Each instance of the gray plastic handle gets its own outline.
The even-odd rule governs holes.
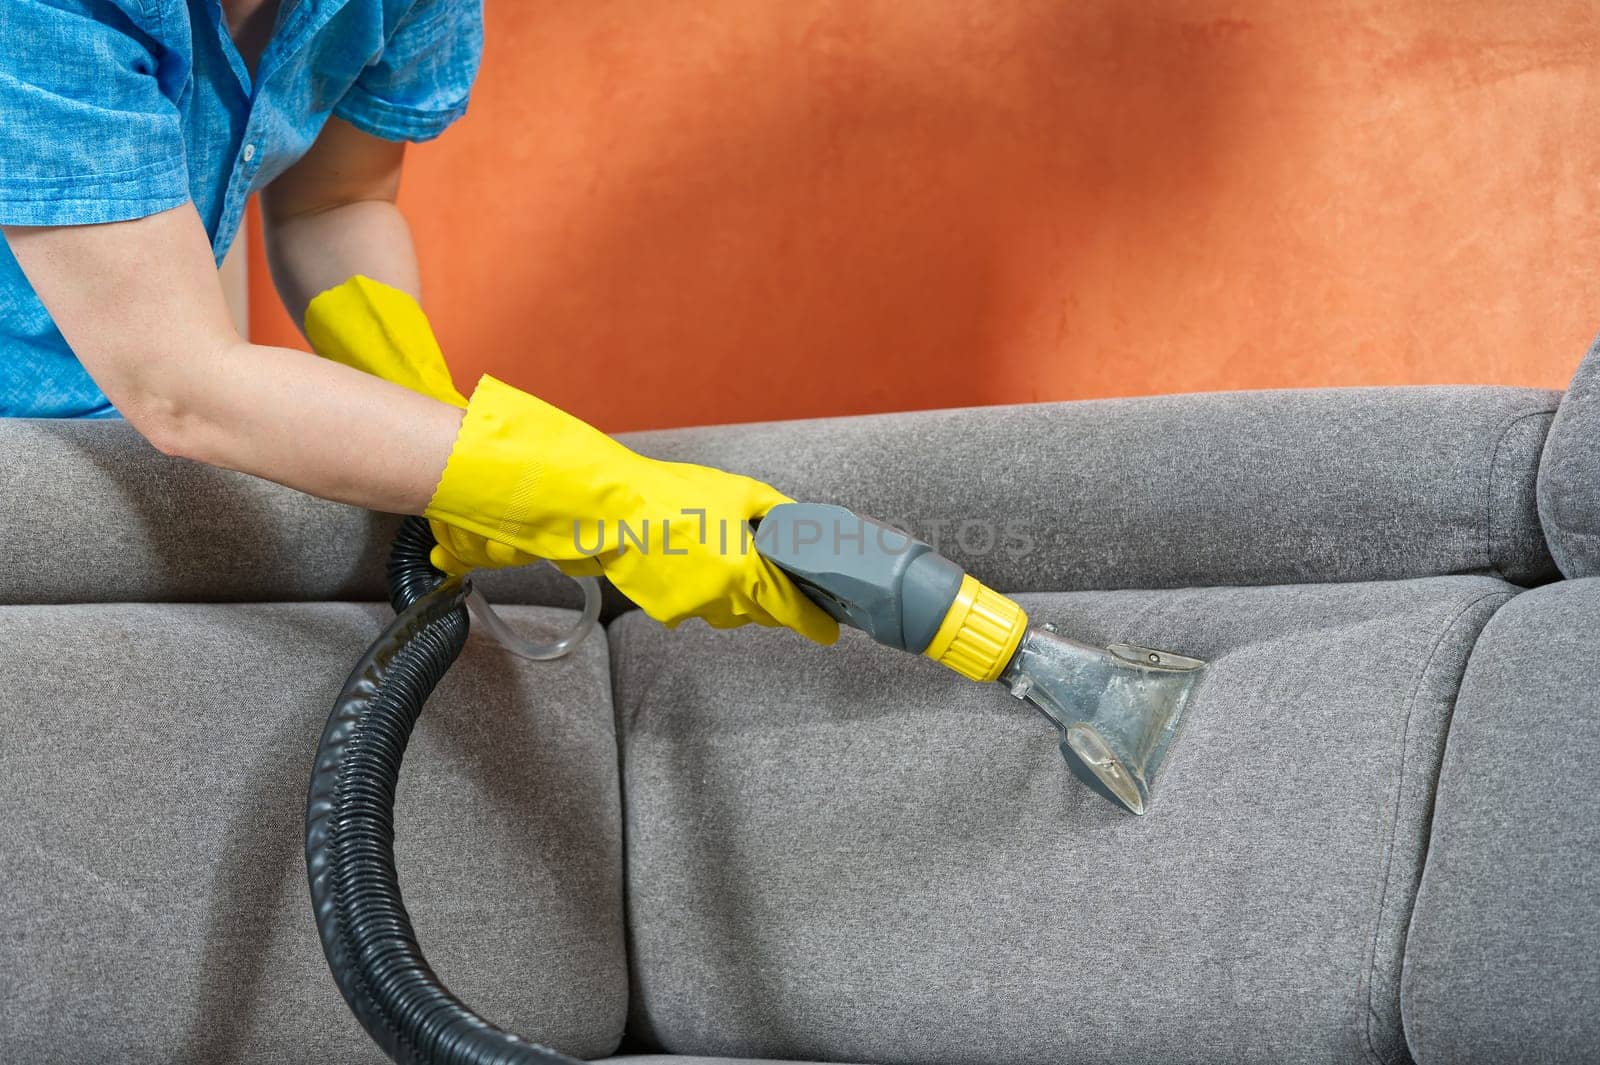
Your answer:
[[[813,503],[789,503],[776,506],[760,520],[753,543],[760,554],[783,569],[810,598],[840,622],[862,630],[884,645],[919,654],[927,648],[960,590],[965,571],[928,545],[904,532],[836,505]]]

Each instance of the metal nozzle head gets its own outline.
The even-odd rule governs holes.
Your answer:
[[[1132,770],[1110,747],[1093,725],[1079,722],[1063,730],[1061,743],[1063,755],[1076,774],[1136,814],[1142,815],[1149,809],[1149,773]],[[1084,771],[1091,775],[1084,779]]]
[[[1001,679],[1018,698],[1025,698],[1042,711],[1061,731],[1060,748],[1072,771],[1103,796],[1140,815],[1148,812],[1152,785],[1179,727],[1188,698],[1205,665],[1203,661],[1145,647],[1121,644],[1102,649],[1065,639],[1046,629],[1030,629]]]

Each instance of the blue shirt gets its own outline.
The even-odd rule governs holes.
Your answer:
[[[481,0],[281,0],[276,28],[252,79],[227,29],[218,0],[2,0],[4,45],[0,49],[0,225],[59,225],[109,222],[143,217],[193,201],[220,262],[238,231],[247,197],[272,181],[307,151],[331,114],[381,139],[419,141],[435,137],[465,111],[482,46]],[[73,355],[0,237],[0,416],[116,417],[116,411]]]

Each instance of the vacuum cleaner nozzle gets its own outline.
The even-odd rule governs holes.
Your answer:
[[[1073,771],[1106,797],[1139,815],[1148,811],[1152,783],[1174,735],[1204,662],[1144,647],[1117,645],[1102,649],[1062,638],[1049,625],[1029,629],[1026,611],[1012,599],[990,589],[927,544],[902,531],[828,503],[786,503],[775,507],[760,521],[753,544],[762,555],[783,569],[801,590],[838,621],[860,629],[885,646],[925,656],[976,682],[1004,682],[1015,696],[1029,700],[1061,729],[1061,749]]]
[[[1049,625],[1029,629],[1000,679],[1016,698],[1027,700],[1058,726],[1061,752],[1074,773],[1100,793],[1140,816],[1148,811],[1153,783],[1180,725],[1185,707],[1205,665],[1204,661],[1141,646],[1121,644],[1098,648],[1062,637]]]

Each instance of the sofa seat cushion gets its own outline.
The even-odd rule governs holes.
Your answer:
[[[922,659],[891,652],[850,631],[835,648],[816,648],[783,631],[665,630],[634,613],[610,627],[623,758],[634,1040],[669,1053],[953,1065],[1070,1061],[1339,1063],[1404,1060],[1398,989],[1402,936],[1420,870],[1427,814],[1448,714],[1468,650],[1482,625],[1515,589],[1489,577],[1454,577],[1391,583],[1020,595],[1032,617],[1094,644],[1136,641],[1211,660],[1146,818],[1123,813],[1078,783],[1062,764],[1052,725],[997,686],[975,686]]]
[[[0,606],[0,856],[0,1062],[335,1063],[386,1061],[355,1022],[327,970],[309,902],[303,851],[306,785],[321,729],[350,668],[393,613],[379,604]],[[398,792],[397,856],[405,897],[428,959],[456,993],[498,1022],[584,1056],[609,1054],[621,1039],[626,995],[616,760],[605,639],[598,635],[559,663],[526,663],[475,634],[420,720]],[[529,632],[571,620],[565,612],[509,607],[506,617]]]
[[[1442,767],[1427,863],[1406,946],[1403,1004],[1406,1036],[1419,1065],[1577,1065],[1600,1056],[1600,822],[1595,809],[1600,787],[1600,660],[1595,651],[1600,624],[1600,578],[1562,582],[1521,595],[1490,620],[1470,658],[1453,719]]]

